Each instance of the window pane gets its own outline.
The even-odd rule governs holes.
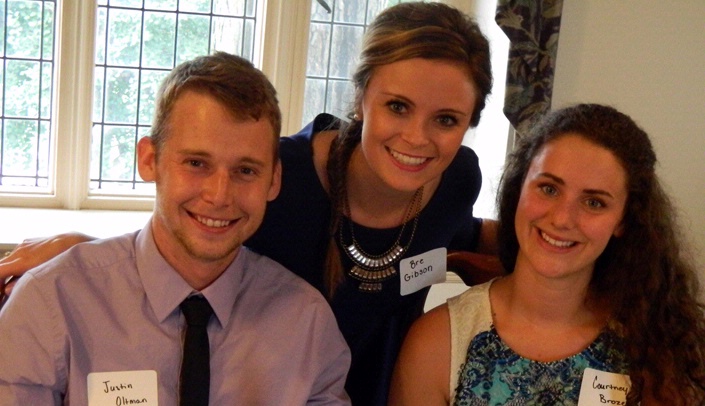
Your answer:
[[[322,77],[326,77],[330,50],[331,28],[329,24],[311,23],[310,28],[308,56],[307,67],[307,75],[309,78],[317,76]]]
[[[6,119],[4,130],[6,134],[3,145],[4,156],[2,172],[9,176],[32,176],[38,163],[36,157],[38,134],[38,126],[36,121],[32,120],[26,120]]]
[[[148,9],[159,10],[172,11],[176,10],[177,6],[177,0],[145,0],[145,8]]]
[[[243,42],[242,43],[242,51],[240,55],[252,61],[254,57],[255,31],[255,21],[251,19],[246,19],[245,21]],[[217,47],[214,49],[218,49]]]
[[[240,17],[245,15],[245,1],[243,0],[238,1],[218,0],[214,0],[214,13],[219,15],[232,16],[238,16]],[[250,2],[251,5],[254,2]]]
[[[210,22],[210,18],[206,16],[200,16],[184,14],[179,16],[178,23],[177,54],[177,64],[189,60],[199,55],[207,54],[209,42]]]
[[[55,12],[57,3],[53,0],[16,0],[0,2],[0,32],[2,36],[2,52],[0,72],[1,133],[0,140],[0,190],[7,191],[30,188],[40,192],[47,192],[49,185],[49,169],[51,165],[51,130],[53,114],[52,101],[53,97]]]
[[[156,95],[160,84],[163,79],[168,73],[167,71],[149,70],[143,70],[141,75],[140,84],[139,117],[139,124],[141,125],[150,126],[154,115],[154,104]]]
[[[337,56],[330,61],[329,76],[339,79],[346,79],[352,77],[353,71],[357,63],[357,56],[364,31],[363,27],[349,26],[334,26],[330,54]]]
[[[98,66],[94,69],[93,112],[92,121],[97,122],[102,121],[103,107],[104,81],[106,69]]]
[[[151,13],[145,13],[145,37],[143,47],[143,53],[142,66],[145,67],[169,69],[174,66],[174,46],[176,35],[176,15],[173,13]]]
[[[305,102],[303,106],[304,110],[303,114],[304,118],[311,117],[307,122],[312,120],[316,115],[325,110],[326,88],[328,82],[327,79],[315,79],[310,77],[306,79],[304,98]]]
[[[243,19],[239,18],[229,18],[217,17],[213,19],[211,36],[214,48],[228,52],[242,55],[243,34],[245,34],[244,29]]]
[[[138,8],[142,6],[142,0],[110,0],[110,2],[111,6],[116,7],[129,7]]]
[[[107,8],[98,8],[96,18],[96,41],[95,45],[96,49],[95,62],[98,66],[99,65],[105,64],[105,47],[107,12]]]
[[[43,31],[43,7],[46,2],[36,1],[7,1],[7,13],[3,22],[7,27],[6,57],[13,57],[32,58],[35,59],[40,58],[41,54]]]
[[[139,70],[135,69],[111,68],[107,68],[105,82],[107,86],[105,97],[105,110],[104,121],[114,123],[135,123],[136,119],[138,87],[138,80]]]
[[[181,0],[179,3],[179,11],[186,12],[192,12],[211,13],[211,0]]]
[[[38,118],[39,114],[40,90],[39,92],[40,76],[40,63],[37,61],[27,61],[7,60],[5,64],[6,92],[14,97],[7,98],[4,108],[4,116],[17,117]]]
[[[332,114],[339,117],[345,117],[351,107],[350,104],[353,99],[354,94],[352,84],[349,80],[329,80],[326,98],[328,102],[328,111]]]
[[[146,185],[140,180],[135,167],[135,144],[140,137],[148,135],[154,112],[154,100],[161,81],[175,65],[198,56],[221,50],[241,55],[251,60],[254,48],[256,19],[252,11],[256,9],[256,0],[145,0],[143,9],[142,0],[100,0],[98,4],[93,115],[93,128],[91,139],[90,189],[92,194],[153,193],[154,185]]]
[[[50,123],[47,121],[39,121],[39,135],[37,152],[39,157],[45,157],[50,155],[51,139]],[[46,182],[47,182],[49,174],[49,162],[45,159],[38,159],[37,174],[43,183],[37,186],[47,186]]]
[[[134,157],[136,135],[136,131],[135,127],[121,126],[109,126],[105,125],[103,128],[102,140],[103,138],[101,170],[103,180],[132,180],[135,155]]]
[[[338,0],[336,3],[337,9],[333,19],[337,23],[365,24],[365,20],[366,2],[357,0]]]
[[[52,97],[51,96],[53,84],[53,64],[49,62],[45,62],[41,64],[41,80],[40,84],[41,88],[40,101],[41,104],[40,109],[40,117],[47,120],[51,120],[52,104]]]
[[[41,147],[42,136],[40,122],[35,120],[26,120],[4,119],[3,131],[4,135],[2,148],[3,152],[2,168],[0,168],[2,175],[3,186],[23,186],[28,187],[47,186],[47,174],[45,168],[40,168],[39,153],[46,148]]]
[[[113,9],[108,14],[108,22],[107,65],[130,66],[138,66],[139,62],[141,35],[142,13],[137,10],[131,10]]]

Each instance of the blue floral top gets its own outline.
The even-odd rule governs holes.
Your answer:
[[[465,361],[460,367],[453,405],[466,406],[527,405],[577,405],[582,383],[583,373],[586,368],[592,368],[600,371],[628,374],[628,364],[623,353],[623,341],[612,330],[606,329],[584,351],[567,358],[551,362],[538,362],[523,357],[517,354],[502,341],[491,322],[491,311],[489,307],[489,284],[473,288],[480,288],[480,294],[470,292],[469,296],[474,296],[474,300],[464,302],[463,306],[469,305],[474,301],[481,310],[470,316],[470,321],[481,321],[485,328],[465,330],[475,332],[467,348]],[[454,323],[453,316],[454,310],[451,308],[451,323]],[[459,313],[455,305],[456,322]],[[466,317],[461,323],[468,323]]]

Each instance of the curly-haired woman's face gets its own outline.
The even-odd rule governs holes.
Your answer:
[[[515,218],[515,227],[520,248],[517,259],[516,271],[523,267],[550,278],[580,277],[590,279],[595,262],[611,238],[621,234],[623,214],[628,194],[626,174],[622,166],[612,152],[577,135],[569,134],[552,141],[545,145],[533,159],[523,184]]]

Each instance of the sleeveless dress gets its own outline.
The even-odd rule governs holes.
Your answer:
[[[628,374],[628,364],[624,356],[622,339],[611,330],[606,329],[584,350],[568,358],[550,362],[540,362],[521,357],[502,341],[492,323],[492,313],[489,296],[491,282],[474,286],[458,296],[448,299],[451,328],[451,350],[450,391],[453,405],[463,406],[528,405],[577,405],[581,387],[583,373],[586,368],[622,374]]]

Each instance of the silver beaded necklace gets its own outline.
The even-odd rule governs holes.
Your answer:
[[[350,209],[347,195],[343,196],[345,214],[339,228],[339,235],[341,246],[354,265],[348,272],[348,276],[360,281],[359,290],[373,293],[382,291],[382,282],[390,279],[396,275],[397,271],[394,266],[399,262],[413,240],[417,226],[423,195],[423,185],[415,193],[406,210],[402,225],[398,235],[392,246],[382,254],[372,255],[365,252],[360,246],[354,235],[354,224],[350,218]],[[407,242],[403,245],[402,240],[406,228],[411,218],[413,212],[413,219],[411,232]],[[349,230],[350,242],[346,243],[344,237],[345,228]]]

